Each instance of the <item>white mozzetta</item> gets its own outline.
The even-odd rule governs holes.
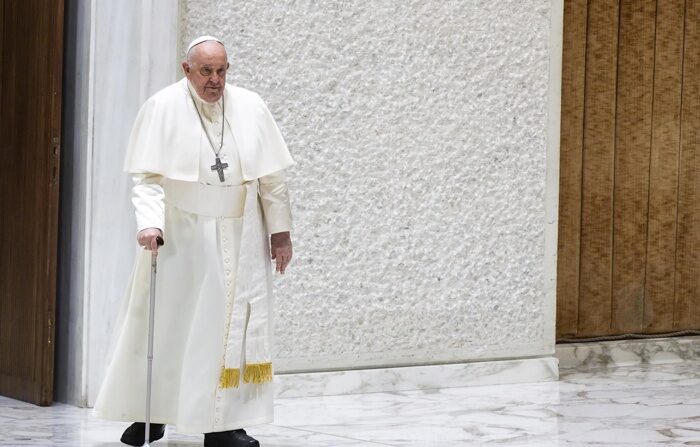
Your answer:
[[[181,2],[181,56],[191,39],[201,34],[214,34],[226,43],[231,61],[230,82],[257,91],[270,107],[298,164],[290,170],[290,187],[295,225],[296,258],[287,275],[276,283],[276,367],[279,372],[311,371],[541,356],[553,354],[553,273],[545,273],[545,228],[556,228],[556,195],[549,191],[548,222],[545,209],[546,147],[549,76],[550,0],[366,2],[257,1],[253,2],[188,0]],[[558,101],[549,101],[550,113],[558,114]],[[549,182],[556,194],[556,168]],[[553,73],[557,74],[556,58],[552,59]],[[549,270],[556,264],[548,258]]]

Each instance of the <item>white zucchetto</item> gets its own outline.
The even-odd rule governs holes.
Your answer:
[[[205,35],[206,36],[202,36],[198,37],[191,42],[187,48],[186,54],[188,54],[193,47],[204,42],[209,41],[214,41],[224,45],[222,41],[217,38],[213,36]]]

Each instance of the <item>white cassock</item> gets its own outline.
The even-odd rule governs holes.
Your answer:
[[[291,230],[291,214],[284,172],[293,162],[274,121],[263,101],[253,92],[227,84],[222,101],[211,105],[201,100],[185,78],[155,94],[142,106],[131,133],[125,167],[134,179],[132,199],[135,206],[138,230],[154,227],[163,229],[165,245],[159,249],[156,301],[151,422],[176,425],[177,430],[184,433],[203,433],[230,430],[272,421],[273,409],[271,342],[271,278],[273,267],[270,261],[268,235]],[[128,302],[118,342],[95,406],[96,417],[131,422],[145,420],[145,406],[150,268],[150,251],[142,250],[138,253],[127,295]],[[194,108],[195,103],[213,143],[218,147],[223,126],[224,146],[219,154],[223,163],[228,163],[222,183],[217,172],[211,169],[216,158]]]

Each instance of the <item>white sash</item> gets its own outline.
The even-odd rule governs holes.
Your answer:
[[[167,179],[164,185],[165,197],[166,202],[186,212],[211,217],[243,217],[248,187],[255,186],[257,191],[257,180],[238,185],[225,185],[221,186]]]
[[[258,201],[258,180],[251,181],[235,186],[216,186],[168,179],[164,185],[166,203],[186,212],[209,217],[243,218],[239,238],[239,244],[235,292],[231,302],[227,303],[228,314],[226,324],[224,365],[220,388],[238,388],[240,383],[258,384],[272,381],[272,371],[270,345],[271,323],[270,317],[271,275],[268,240]],[[211,239],[216,240],[216,224],[212,222],[206,228],[213,233]]]

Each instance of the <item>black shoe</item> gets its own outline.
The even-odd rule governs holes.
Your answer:
[[[145,423],[139,422],[134,423],[125,430],[121,438],[121,442],[133,446],[143,446],[145,438]],[[160,439],[164,436],[165,430],[165,424],[158,424],[150,423],[150,430],[149,443]]]
[[[219,432],[205,433],[204,447],[261,447],[258,441],[251,437],[242,428],[237,430]]]

